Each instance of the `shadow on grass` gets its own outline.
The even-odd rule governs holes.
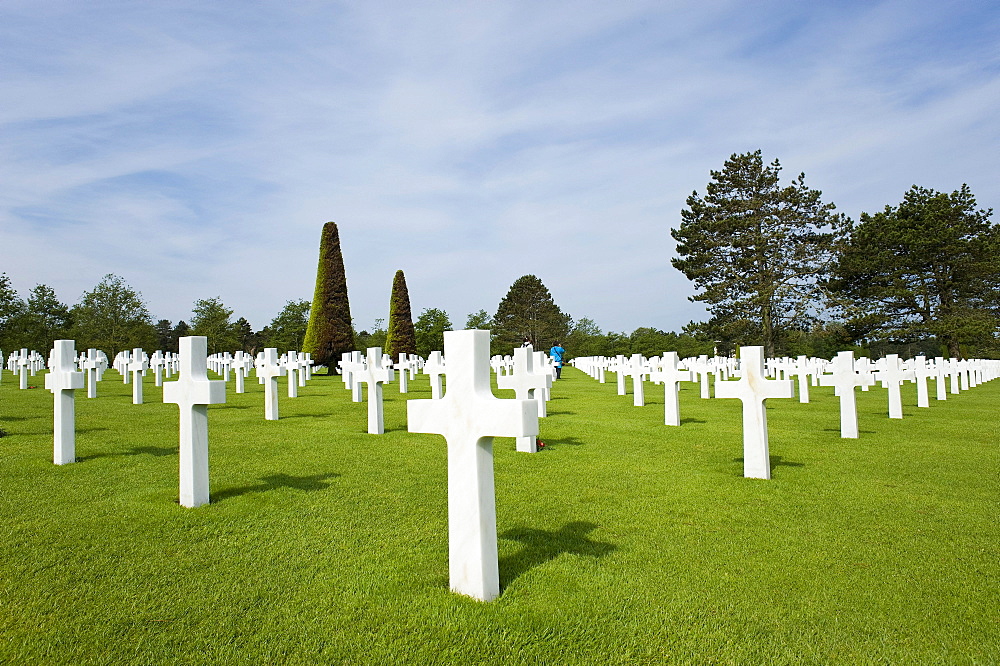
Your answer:
[[[573,411],[548,410],[547,410],[546,413],[547,416],[560,415],[577,415],[577,412]]]
[[[804,467],[805,463],[789,461],[783,460],[782,456],[770,455],[769,459],[771,467],[783,466],[794,467]],[[734,458],[734,462],[743,463],[744,461],[744,457]]]
[[[283,421],[285,419],[300,418],[319,418],[328,417],[332,415],[329,413],[302,413],[298,414],[281,415],[280,417]]]
[[[143,446],[135,447],[123,455],[150,455],[158,457],[162,457],[175,456],[179,455],[179,445],[174,447]]]
[[[692,417],[688,417],[684,418],[681,418],[680,422],[682,425],[688,423],[706,423],[706,421],[701,419],[697,419]]]
[[[288,488],[310,492],[326,489],[330,484],[325,480],[341,476],[336,473],[326,473],[307,476],[296,476],[285,474],[274,474],[262,478],[260,484],[227,489],[212,493],[212,499],[213,503],[229,498],[246,494],[266,492],[282,488]]]
[[[829,432],[840,433],[842,429],[838,428],[825,428],[821,431],[825,432]],[[859,428],[858,433],[861,434],[875,434],[875,431],[860,430]]]
[[[150,455],[158,457],[165,457],[175,455],[179,455],[179,447],[171,447],[140,446],[124,452],[107,452],[97,453],[90,455],[78,457],[76,461],[81,462],[107,457],[127,456],[144,455]],[[104,430],[104,428],[98,428],[95,430]]]
[[[521,550],[499,560],[500,586],[501,592],[517,578],[531,569],[555,558],[564,553],[594,557],[603,557],[617,548],[614,544],[592,541],[586,536],[599,526],[594,523],[583,521],[573,521],[554,531],[549,531],[525,527],[515,527],[498,536],[503,539],[520,542],[522,546]]]
[[[549,450],[553,448],[558,448],[558,446],[564,444],[572,446],[586,445],[586,442],[574,437],[564,437],[559,439],[548,439],[542,440],[545,444],[543,451]]]

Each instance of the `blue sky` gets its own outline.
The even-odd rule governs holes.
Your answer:
[[[493,312],[515,278],[531,272],[541,278],[563,310],[618,332],[648,325],[671,331],[705,316],[689,282],[669,264],[675,248],[670,233],[691,190],[701,191],[730,154],[762,149],[766,160],[781,159],[785,181],[804,170],[807,182],[851,217],[897,203],[912,184],[949,192],[968,182],[982,207],[1000,208],[1000,9],[991,2],[443,2],[197,1],[5,0],[0,6],[0,265],[23,295],[36,283],[50,284],[68,304],[113,272],[143,293],[155,318],[189,319],[193,300],[217,296],[260,329],[291,299],[312,297],[321,225],[333,219],[341,231],[352,311],[359,329],[386,315],[393,274],[404,269],[415,315],[428,306],[445,309],[457,326],[479,308]]]

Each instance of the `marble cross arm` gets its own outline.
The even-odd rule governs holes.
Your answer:
[[[76,366],[73,360],[75,356],[74,341],[70,340],[58,340],[54,342],[53,369],[45,376],[44,385],[50,391],[80,389],[84,388],[84,373],[76,370]]]
[[[448,398],[447,394],[442,400],[428,401],[415,400],[407,402],[407,422],[409,431],[415,433],[440,434],[447,438],[468,433],[482,433],[479,437],[521,437],[538,435],[538,413],[536,400],[499,401],[492,397],[472,406],[456,407]]]

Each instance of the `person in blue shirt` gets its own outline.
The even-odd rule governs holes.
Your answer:
[[[556,379],[561,378],[561,371],[563,363],[563,357],[565,353],[565,349],[560,346],[560,342],[556,341],[553,347],[550,349],[549,354],[554,362],[556,373]]]

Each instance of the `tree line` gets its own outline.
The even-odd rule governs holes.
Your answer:
[[[154,320],[142,295],[119,276],[109,273],[92,289],[84,292],[77,304],[70,306],[60,300],[51,286],[40,284],[31,289],[26,298],[21,298],[11,284],[10,277],[4,272],[0,277],[0,348],[9,351],[25,347],[45,353],[57,339],[74,339],[78,349],[99,348],[110,354],[137,347],[177,352],[179,338],[188,335],[206,335],[209,339],[210,352],[243,350],[250,354],[270,345],[282,351],[301,349],[310,303],[303,300],[288,301],[271,323],[257,332],[244,317],[233,319],[234,312],[217,297],[195,300],[189,321]]]
[[[711,318],[704,322],[690,322],[676,333],[643,326],[630,333],[604,331],[588,317],[575,319],[560,309],[538,276],[526,275],[516,279],[492,315],[484,309],[468,314],[463,328],[490,329],[492,354],[508,354],[526,340],[539,350],[561,341],[569,356],[679,353],[682,357],[730,352],[740,345],[763,345],[768,356],[830,356],[845,348],[877,357],[886,354],[1000,357],[1000,228],[991,221],[992,210],[979,209],[967,184],[949,194],[913,185],[900,204],[852,221],[806,184],[804,173],[782,187],[778,159],[765,166],[761,150],[731,156],[720,171],[713,171],[704,196],[692,192],[671,235],[678,243],[673,265],[692,281],[697,293],[689,299],[706,303]],[[134,347],[175,351],[183,335],[207,335],[210,353],[240,350],[253,354],[265,347],[309,351],[318,365],[335,365],[343,352],[381,347],[395,358],[401,353],[427,354],[443,348],[443,334],[454,326],[446,311],[426,307],[413,322],[405,276],[399,269],[392,280],[388,321],[379,317],[370,329],[357,330],[351,317],[341,246],[336,223],[327,222],[321,234],[316,286],[312,301],[290,299],[269,324],[257,332],[218,297],[195,300],[190,321],[153,320],[143,297],[119,276],[108,274],[72,307],[60,301],[51,287],[40,283],[21,299],[5,274],[0,274],[0,349],[29,348],[45,351],[59,338],[75,338],[78,348],[96,347],[113,354]]]
[[[787,186],[780,186],[780,161],[764,165],[761,151],[732,155],[720,171],[713,171],[704,197],[695,192],[687,198],[680,225],[670,233],[677,242],[677,256],[671,263],[693,282],[698,293],[690,299],[706,303],[711,317],[707,322],[690,325],[690,331],[729,349],[737,345],[760,344],[769,356],[793,354],[796,350],[850,348],[876,354],[907,350],[952,357],[997,355],[1000,351],[1000,227],[990,221],[992,210],[979,209],[967,184],[948,194],[915,185],[905,193],[901,203],[871,214],[863,212],[857,221],[835,212],[835,205],[821,201],[822,192],[806,186],[803,172]]]

